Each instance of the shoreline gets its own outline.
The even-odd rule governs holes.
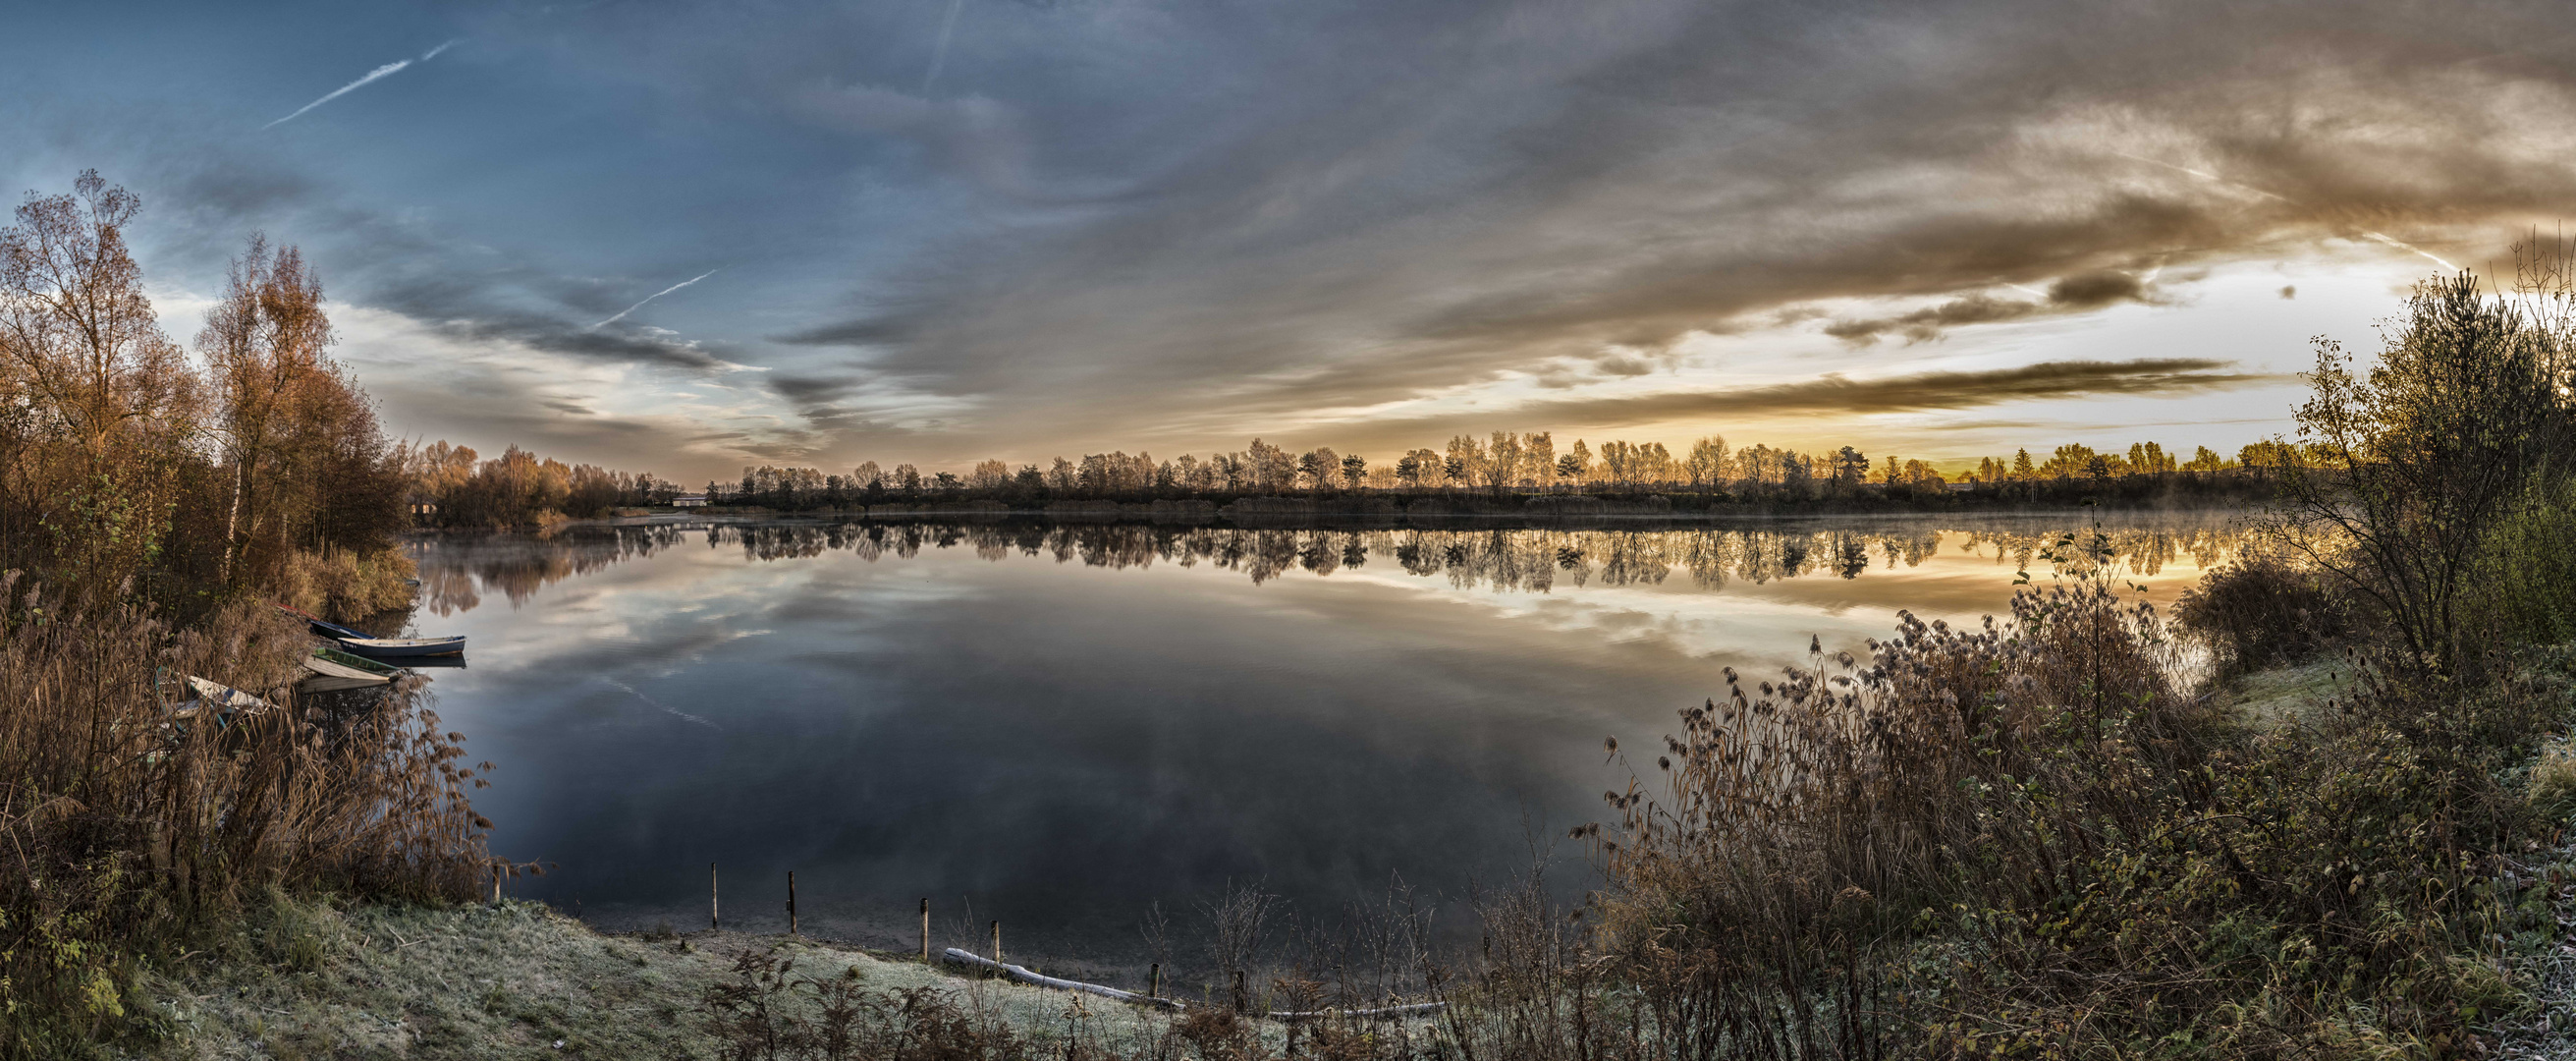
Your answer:
[[[828,939],[719,930],[666,933],[608,933],[542,903],[516,899],[442,907],[298,900],[274,894],[225,945],[194,956],[181,968],[151,970],[140,985],[167,1036],[138,1055],[155,1059],[378,1055],[420,1058],[519,1056],[598,1058],[724,1056],[710,993],[742,984],[742,960],[764,956],[788,976],[820,983],[843,981],[894,997],[929,991],[978,1028],[1006,1030],[1045,1057],[1060,1054],[1072,1043],[1128,1048],[1168,1036],[1177,1018],[1166,1009],[1025,984]],[[1274,1048],[1288,1035],[1285,1021],[1255,1020],[1249,1028]]]
[[[931,505],[854,506],[835,510],[664,510],[647,513],[563,520],[541,526],[497,527],[418,527],[407,533],[417,536],[504,533],[554,533],[578,528],[732,524],[889,525],[912,523],[974,524],[1129,525],[1199,529],[1281,530],[1286,529],[1667,530],[1737,526],[1942,521],[2073,521],[2121,524],[2167,519],[2209,522],[2260,516],[2266,509],[2258,505],[2169,507],[2161,506],[2035,506],[1795,512],[1738,512],[1712,511],[1530,513],[1505,511],[1234,510],[1232,505],[1201,512],[1133,503],[1098,508],[989,508]]]

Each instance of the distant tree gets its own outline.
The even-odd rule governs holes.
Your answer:
[[[2094,461],[2098,454],[2089,447],[2081,444],[2069,443],[2056,447],[2047,461],[2040,466],[2039,472],[2047,477],[2065,479],[2091,474]]]
[[[1348,489],[1355,492],[1361,489],[1368,475],[1368,462],[1362,455],[1352,454],[1342,458],[1340,464],[1342,477]]]
[[[1256,437],[1250,444],[1246,453],[1248,465],[1247,473],[1252,487],[1271,494],[1294,489],[1298,472],[1297,460],[1281,447],[1265,443]]]
[[[2010,473],[2017,479],[2026,479],[2033,476],[2036,470],[2034,463],[2027,449],[2017,449]]]
[[[1484,480],[1488,458],[1483,443],[1472,435],[1452,436],[1444,449],[1444,476],[1454,485],[1473,487]]]
[[[1626,489],[1632,485],[1639,469],[1637,447],[1623,440],[1612,440],[1604,444],[1599,451],[1600,471],[1599,479],[1617,489]]]
[[[1327,447],[1319,447],[1299,456],[1296,475],[1305,482],[1309,490],[1320,493],[1329,491],[1339,472],[1341,462],[1339,456]]]
[[[1718,486],[1726,480],[1728,450],[1722,436],[1711,435],[1700,438],[1694,442],[1685,461],[1685,469],[1690,486],[1700,489],[1710,489]]]
[[[1489,443],[1484,450],[1484,460],[1481,472],[1482,485],[1498,496],[1507,493],[1524,478],[1523,467],[1525,452],[1520,437],[1517,433],[1497,431],[1491,434]]]
[[[1870,461],[1865,454],[1853,447],[1846,445],[1832,455],[1832,478],[1837,485],[1848,488],[1860,485],[1866,477],[1870,467]]]
[[[1010,471],[1006,463],[998,459],[988,459],[975,465],[970,474],[969,480],[976,489],[983,490],[997,490],[1009,481]]]

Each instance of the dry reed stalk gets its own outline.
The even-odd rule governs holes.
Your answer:
[[[202,631],[172,631],[137,605],[56,597],[10,573],[0,576],[0,858],[16,863],[0,876],[0,956],[14,996],[0,1021],[11,1050],[32,1053],[110,1033],[127,1009],[120,996],[134,955],[177,945],[269,886],[418,901],[469,898],[487,865],[486,821],[473,813],[466,793],[477,771],[459,768],[461,735],[441,731],[421,679],[406,677],[370,706],[340,714],[297,702],[288,684],[305,643],[301,630],[266,606],[239,601],[218,612]],[[262,693],[276,709],[231,718],[169,719],[166,708],[187,674]]]

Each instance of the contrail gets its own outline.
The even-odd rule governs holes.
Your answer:
[[[263,126],[263,131],[292,120],[332,100],[378,80],[399,72],[416,62],[426,62],[454,45],[458,40],[451,40],[440,44],[418,58],[399,60],[379,66],[365,75],[309,103],[290,114]]]
[[[617,314],[590,326],[587,330],[593,330],[622,319],[653,300],[696,283],[720,271],[720,267],[686,281],[671,286],[643,299]]]
[[[721,731],[722,727],[704,718],[669,707],[623,682],[602,676],[598,679],[609,685],[633,695],[647,704],[686,721]]]
[[[925,74],[919,94],[927,96],[936,78],[942,71],[951,40],[964,0],[952,0],[936,41],[932,61]]]
[[[2117,156],[2174,170],[2248,191],[2261,196],[2284,202],[2294,202],[2284,196],[2222,177],[2216,174],[2125,152],[2111,152]],[[2448,270],[2457,271],[2457,266],[2421,248],[2376,231],[2360,230],[2361,235],[2373,241],[2422,256]]]
[[[2362,235],[2374,241],[2414,253],[2434,262],[2447,270],[2458,271],[2457,266],[2416,246],[2372,230],[2361,230]]]
[[[2264,197],[2285,202],[2290,201],[2282,195],[2226,178],[2218,174],[2139,155],[2116,151],[2111,153],[2120,157],[2177,171],[2209,181],[2234,187]]]

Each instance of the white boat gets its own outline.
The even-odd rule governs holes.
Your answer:
[[[398,673],[393,668],[328,648],[321,648],[300,663],[307,675],[296,684],[300,692],[326,692],[385,685]]]
[[[171,706],[168,713],[171,719],[184,720],[211,714],[220,722],[229,722],[234,716],[257,714],[272,710],[274,706],[258,696],[196,676],[187,676],[184,683],[195,695],[187,700]]]

